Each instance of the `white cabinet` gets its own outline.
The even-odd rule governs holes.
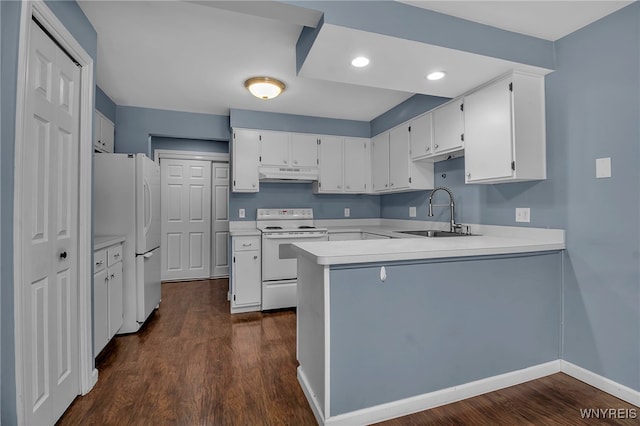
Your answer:
[[[429,112],[418,117],[410,121],[409,125],[410,135],[410,150],[412,159],[419,159],[432,156],[433,134],[433,114]]]
[[[232,266],[230,295],[231,301],[231,313],[247,312],[252,311],[259,311],[261,307],[261,242],[259,234],[258,236],[232,236]]]
[[[432,155],[436,156],[450,153],[464,149],[465,130],[464,123],[463,98],[458,98],[451,101],[439,107],[432,111],[433,117],[433,142]]]
[[[93,297],[94,303],[94,355],[98,355],[123,324],[123,266],[122,259],[123,247],[121,242],[94,252],[94,293]]]
[[[318,154],[319,178],[317,184],[314,188],[317,192],[326,193],[338,193],[343,192],[344,158],[343,151],[343,138],[335,136],[324,136],[320,138]]]
[[[496,183],[546,179],[546,150],[545,127],[544,77],[515,72],[483,87],[465,97],[465,183]]]
[[[94,135],[94,150],[99,152],[114,153],[115,124],[108,119],[98,111],[96,110],[94,114],[94,124],[95,128]]]
[[[375,192],[381,192],[389,190],[389,132],[384,132],[372,138],[371,145],[371,161],[372,165],[371,169],[372,183],[372,190]]]
[[[317,168],[317,146],[318,136],[311,134],[306,134],[270,131],[260,131],[260,166],[266,166],[287,167],[298,168],[296,167]]]
[[[313,190],[320,193],[367,193],[369,187],[370,141],[366,138],[345,138],[337,136],[320,136],[318,148],[319,179]]]
[[[259,171],[260,133],[255,130],[237,129],[233,131],[232,156],[232,192],[259,192]]]
[[[432,189],[434,185],[433,163],[426,161],[417,162],[410,159],[409,144],[409,124],[405,123],[379,135],[372,139],[372,179],[374,192],[392,192],[408,190]]]

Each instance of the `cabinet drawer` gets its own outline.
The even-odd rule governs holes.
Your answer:
[[[95,251],[94,254],[94,273],[96,273],[106,268],[107,264],[107,251],[108,250],[104,249],[103,250]]]
[[[122,260],[122,245],[120,244],[115,246],[109,247],[107,250],[108,264],[109,267],[118,262]]]
[[[260,239],[256,237],[234,237],[233,250],[236,251],[260,250]]]

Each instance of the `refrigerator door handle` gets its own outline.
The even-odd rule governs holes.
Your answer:
[[[143,255],[145,258],[149,258],[153,256],[153,252],[151,251],[152,252],[148,252]]]
[[[152,203],[151,196],[152,198],[150,187],[148,182],[145,177],[143,184],[144,192],[144,235],[146,236],[148,232],[151,223],[152,217]]]

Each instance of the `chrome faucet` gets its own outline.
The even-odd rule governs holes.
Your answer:
[[[449,206],[450,208],[450,232],[457,232],[461,230],[462,226],[455,223],[455,204],[452,192],[448,188],[444,187],[437,187],[431,191],[429,198],[428,205],[428,216],[431,217],[433,216],[433,207],[432,200],[433,196],[436,192],[441,190],[446,192],[449,196],[450,202]],[[442,205],[434,205],[437,207],[447,206],[444,204]]]

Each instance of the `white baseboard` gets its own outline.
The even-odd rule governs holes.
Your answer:
[[[562,372],[570,376],[588,384],[627,402],[640,407],[640,392],[623,385],[597,374],[564,360],[560,360]]]
[[[323,425],[326,424],[323,414],[323,410],[320,408],[319,403],[315,397],[313,396],[313,392],[309,386],[308,381],[303,371],[298,366],[297,371],[297,376],[298,380],[316,419],[319,425]]]
[[[310,398],[304,374],[299,371],[298,377],[316,418],[320,425],[338,425],[371,424],[433,408],[515,385],[560,372],[560,359],[542,364],[448,388],[408,398],[363,409],[331,417],[325,419],[314,398]]]

